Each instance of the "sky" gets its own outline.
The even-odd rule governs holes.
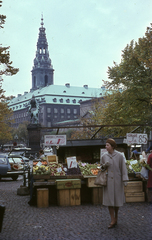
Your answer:
[[[138,38],[143,37],[152,20],[152,0],[129,0],[125,1],[121,0],[25,0],[3,0],[0,10],[0,14],[6,15],[6,21],[3,29],[0,29],[0,43],[3,46],[10,46],[10,58],[13,63],[13,67],[19,68],[19,72],[16,75],[8,77],[4,76],[2,87],[5,91],[6,96],[21,94],[31,89],[32,85],[31,71],[33,66],[33,62],[36,52],[36,47],[41,19],[43,13],[44,24],[48,45],[49,54],[51,59],[54,70],[54,85],[64,85],[69,82],[71,86],[82,86],[87,84],[90,87],[100,88],[103,84],[102,80],[108,80],[108,76],[107,72],[108,68],[114,66],[113,61],[120,63],[122,51],[132,40],[138,41]]]

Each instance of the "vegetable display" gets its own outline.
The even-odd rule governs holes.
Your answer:
[[[48,166],[40,165],[42,166],[33,166],[33,174],[38,175],[42,174],[40,175],[49,174],[50,174],[50,170]]]
[[[92,170],[94,169],[95,170],[99,170],[97,169],[98,165],[99,164],[95,164],[83,163],[78,163],[79,167],[81,171],[82,175],[87,176],[92,176],[96,174],[93,174]]]
[[[58,163],[50,163],[48,167],[49,167],[50,171],[50,175],[53,176],[65,176],[66,175],[64,170],[63,169],[63,165]]]

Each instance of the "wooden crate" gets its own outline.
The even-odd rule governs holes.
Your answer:
[[[91,189],[92,191],[92,202],[94,205],[101,204],[102,204],[103,196],[103,188],[102,187],[98,188],[99,187],[95,187]]]
[[[96,177],[97,176],[90,176],[92,177],[88,177],[87,180],[87,186],[90,187],[94,187],[92,188],[96,187],[94,188],[99,187],[101,188],[101,186],[100,185],[96,185],[94,184]]]
[[[50,179],[50,175],[48,174],[33,174],[33,179],[37,180],[36,179],[38,180],[39,178],[40,180],[45,179]]]
[[[145,193],[143,192],[134,192],[130,193],[132,192],[128,193],[130,192],[126,193],[125,192],[126,202],[144,202],[145,200]]]
[[[51,163],[58,163],[58,157],[55,155],[48,155],[47,157],[47,161],[48,165]]]
[[[49,192],[48,188],[38,188],[37,191],[37,207],[41,208],[42,207],[48,207],[49,205]]]
[[[57,191],[57,201],[59,206],[70,206],[79,205],[81,204],[81,200],[80,189],[60,189],[58,190]]]
[[[57,189],[76,189],[81,188],[81,179],[65,179],[67,180],[63,179],[58,179],[60,180],[56,180],[56,185]]]
[[[127,186],[124,187],[124,192],[126,193],[135,192],[139,193],[137,192],[143,192],[143,182],[141,181],[129,181],[127,185]]]

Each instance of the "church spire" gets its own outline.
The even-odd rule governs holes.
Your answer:
[[[32,89],[34,90],[40,87],[44,87],[48,85],[50,85],[54,83],[53,78],[53,74],[54,70],[52,64],[51,65],[51,60],[49,57],[48,45],[45,31],[43,19],[43,15],[42,14],[41,21],[41,26],[39,29],[39,34],[37,43],[37,47],[36,56],[34,60],[34,65],[32,71]]]

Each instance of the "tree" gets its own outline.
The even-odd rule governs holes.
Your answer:
[[[151,115],[152,107],[152,23],[150,28],[148,27],[144,36],[138,39],[138,42],[132,40],[125,48],[122,52],[122,58],[120,64],[117,64],[115,61],[113,67],[108,67],[108,75],[109,81],[104,81],[104,84],[108,92],[98,107],[97,102],[94,102],[94,106],[92,108],[88,119],[81,119],[81,124],[89,125],[93,123],[103,125],[120,125],[127,124],[131,126],[127,127],[110,127],[102,128],[100,132],[96,137],[101,136],[110,137],[108,136],[116,137],[125,136],[127,132],[134,131],[135,127],[130,125],[144,125],[144,127],[137,130],[137,131],[141,131],[146,130],[148,134],[151,129],[150,125],[152,121],[152,113]],[[71,136],[74,138],[78,137],[81,138],[90,138],[97,129],[90,129],[90,133],[89,129],[83,129],[83,131],[77,131]]]
[[[138,39],[138,42],[131,41],[122,52],[122,59],[120,65],[115,62],[113,67],[108,67],[108,77],[110,81],[103,81],[106,87],[114,93],[112,94],[108,94],[105,100],[105,106],[103,110],[102,124],[138,124],[142,124],[146,125],[151,123],[152,119],[151,109],[152,83],[152,28],[148,27],[144,37]],[[109,131],[116,136],[123,136],[129,131],[135,127],[131,127],[129,128],[104,129]],[[147,127],[143,129],[149,131],[151,127]]]
[[[10,61],[10,57],[9,48],[11,47],[2,47],[2,44],[0,44],[0,140],[1,144],[2,144],[7,141],[12,139],[11,130],[10,124],[12,116],[12,112],[8,107],[7,103],[5,102],[10,99],[6,97],[5,97],[4,93],[6,92],[2,89],[3,75],[10,76],[11,76],[17,73],[19,69],[12,67],[12,62]],[[2,15],[0,15],[0,29],[4,27],[3,26],[5,22],[6,16]],[[0,1],[0,8],[2,5],[2,1]]]
[[[24,122],[20,124],[19,125],[17,129],[13,128],[15,129],[12,129],[12,135],[14,140],[16,135],[18,138],[18,140],[16,140],[20,143],[22,143],[27,144],[28,142],[28,133],[27,126],[29,123],[25,121],[26,122]]]

